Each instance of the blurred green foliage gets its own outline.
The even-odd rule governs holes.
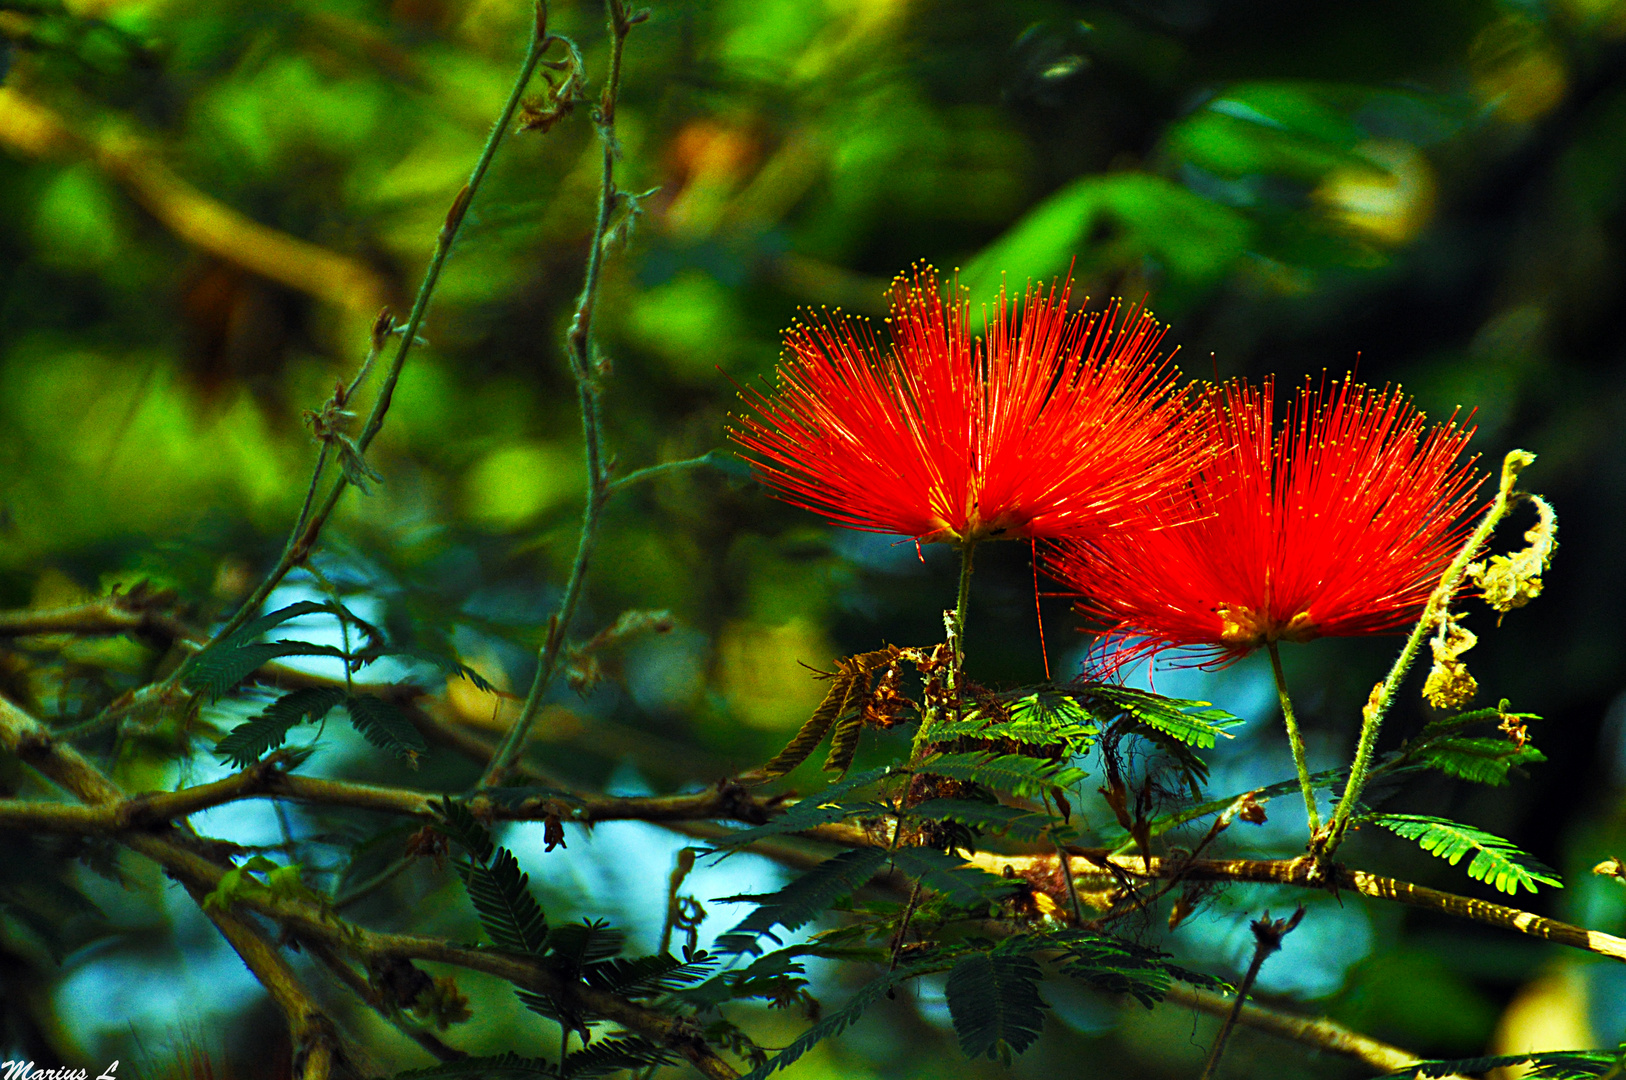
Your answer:
[[[1481,793],[1441,789],[1434,810],[1485,825],[1577,878],[1626,844],[1626,562],[1626,353],[1617,324],[1626,296],[1626,4],[1618,0],[1457,0],[1328,5],[1202,0],[976,3],[947,0],[658,0],[630,43],[620,123],[626,189],[656,188],[611,255],[600,301],[608,435],[621,472],[718,448],[735,386],[771,373],[782,328],[806,307],[883,315],[887,279],[919,258],[957,271],[975,306],[1071,269],[1095,297],[1147,298],[1194,376],[1278,373],[1281,386],[1358,366],[1368,382],[1403,382],[1434,415],[1473,408],[1487,457],[1519,444],[1542,455],[1528,480],[1559,507],[1564,543],[1541,601],[1482,632],[1476,663],[1486,694],[1548,717],[1532,781]],[[178,588],[201,622],[230,609],[281,544],[316,453],[299,420],[359,363],[378,303],[403,309],[521,57],[531,13],[522,0],[0,0],[0,605],[44,607],[140,580]],[[402,638],[449,649],[507,691],[528,685],[535,646],[573,552],[582,495],[579,417],[560,346],[589,241],[599,150],[580,114],[546,133],[509,137],[470,215],[372,460],[386,479],[371,496],[349,495],[316,563],[328,584]],[[668,473],[611,507],[581,626],[589,634],[631,607],[672,609],[678,630],[627,649],[616,680],[585,697],[557,690],[539,731],[550,767],[583,782],[679,788],[761,762],[821,697],[806,668],[882,644],[936,641],[954,570],[937,551],[832,530],[719,469]],[[1329,961],[1345,985],[1314,991],[1337,1016],[1426,1053],[1483,1051],[1506,1004],[1540,974],[1530,953],[1442,944],[1416,916]],[[123,1018],[73,1005],[86,986],[139,985],[160,927],[126,926],[101,955],[84,952],[82,912],[53,940],[35,933],[54,883],[38,881],[0,943],[7,1056],[95,1056],[121,1037]],[[1095,1001],[1063,1008],[1017,1075],[1188,1076],[1196,1067],[1184,1013],[1119,1014]],[[939,1002],[921,998],[801,1063],[803,1076],[999,1075],[958,1057]],[[974,674],[995,686],[1042,674],[1026,551],[980,553],[970,645]],[[1389,642],[1320,643],[1291,657],[1319,768],[1340,760]],[[233,989],[181,902],[163,909],[195,965],[212,955],[212,1004],[181,994],[155,1015],[179,1026],[243,1009],[229,1052],[248,1063],[279,1023],[248,986]],[[1585,886],[1536,902],[1602,929],[1620,930],[1626,894]],[[1228,1075],[1310,1075],[1298,1049],[1244,1037]],[[597,6],[559,0],[551,15],[601,73],[606,45]],[[452,681],[446,713],[487,729],[512,715],[512,704]],[[315,246],[334,261],[271,266],[246,220]],[[627,904],[668,870],[672,847],[623,834],[647,878],[614,879]],[[1051,664],[1063,675],[1079,661],[1064,602],[1042,603]],[[75,694],[8,659],[0,685],[65,710]],[[124,747],[124,768],[163,775],[176,733]],[[1447,873],[1402,846],[1361,838],[1417,881]],[[586,902],[580,869],[536,875],[561,906]],[[1592,1000],[1595,1043],[1626,1037],[1626,1012]],[[461,920],[448,893],[417,883],[396,896]],[[796,1028],[774,1013],[755,1030],[782,1044]],[[513,1011],[511,998],[476,988],[476,1010]],[[87,691],[92,707],[122,690],[117,678]],[[1422,704],[1393,724],[1414,731]]]

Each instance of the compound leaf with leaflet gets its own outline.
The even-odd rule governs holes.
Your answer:
[[[1436,740],[1419,749],[1412,757],[1417,763],[1466,781],[1494,786],[1506,785],[1510,770],[1524,765],[1546,761],[1545,757],[1532,743],[1519,746],[1504,739],[1448,737]]]
[[[1020,1053],[1036,1040],[1043,1026],[1046,1005],[1036,988],[1043,975],[1037,963],[1029,956],[997,951],[989,953],[975,953],[960,960],[950,971],[946,986],[947,1003],[961,1048],[970,1057],[1007,1057],[1011,1052]]]
[[[1036,798],[1053,787],[1066,787],[1084,778],[1082,770],[1049,759],[1012,755],[994,756],[972,753],[938,755],[920,764],[919,771],[952,779],[975,783],[993,789]]]
[[[1489,883],[1502,892],[1516,894],[1521,887],[1536,893],[1538,883],[1562,888],[1563,884],[1556,872],[1503,839],[1469,826],[1434,817],[1404,814],[1378,814],[1366,819],[1417,843],[1425,851],[1447,860],[1453,866],[1471,851],[1476,852],[1466,871],[1471,878]]]
[[[288,693],[279,698],[258,715],[235,727],[215,745],[215,753],[239,768],[245,768],[257,762],[267,752],[283,745],[291,728],[305,721],[318,722],[334,707],[344,701],[346,695],[338,688],[320,687],[306,687]]]
[[[867,883],[886,862],[889,855],[885,849],[872,847],[849,850],[820,864],[774,893],[722,898],[723,902],[758,902],[759,906],[730,932],[719,939],[718,946],[730,952],[754,951],[757,938],[765,934],[778,941],[771,932],[780,925],[787,931],[794,931],[812,920],[837,900]]]
[[[345,697],[345,706],[353,727],[370,743],[408,761],[414,761],[429,748],[417,729],[398,706],[388,700],[369,694],[358,694]]]

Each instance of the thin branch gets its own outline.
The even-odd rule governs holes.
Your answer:
[[[1267,911],[1262,919],[1253,921],[1250,926],[1256,941],[1254,954],[1244,978],[1238,986],[1234,1006],[1227,1014],[1215,1039],[1199,1080],[1211,1080],[1223,1056],[1230,1034],[1236,1025],[1246,1003],[1246,999],[1267,958],[1280,950],[1282,939],[1296,927],[1306,912],[1302,905],[1286,920],[1271,920]]]
[[[581,983],[565,980],[534,958],[517,956],[494,950],[461,947],[439,939],[373,932],[347,922],[315,903],[269,892],[244,890],[236,895],[233,904],[275,920],[286,931],[364,961],[396,957],[437,961],[495,975],[523,988],[558,999],[571,1008],[610,1020],[635,1033],[674,1049],[713,1080],[732,1080],[740,1075],[712,1050],[692,1021],[650,1009]],[[124,793],[74,748],[53,738],[44,725],[0,696],[0,748],[10,752],[82,800],[93,805],[119,802]],[[160,835],[142,831],[120,833],[120,843],[158,863],[189,888],[210,892],[219,887],[227,868],[201,855],[192,845],[209,842],[182,834]]]
[[[1244,1004],[1237,1017],[1237,1023],[1326,1052],[1355,1059],[1381,1073],[1397,1072],[1419,1064],[1423,1059],[1400,1048],[1379,1041],[1324,1017],[1316,1018],[1300,1016],[1259,1004],[1255,1001]],[[1218,993],[1173,982],[1165,993],[1165,1001],[1187,1006],[1214,1016],[1223,1017],[1233,1012],[1233,1002]],[[1460,1076],[1450,1076],[1444,1080],[1467,1080]]]
[[[1120,874],[1133,878],[1154,879],[1178,876],[1183,880],[1246,882],[1353,891],[1373,898],[1389,900],[1515,931],[1626,962],[1626,939],[1551,919],[1522,910],[1340,866],[1334,867],[1332,879],[1308,857],[1286,860],[1194,860],[1151,858],[1149,867],[1141,856],[1116,856],[1073,849],[1072,869],[1083,890],[1112,886]],[[966,861],[994,873],[1010,872],[1040,880],[1055,871],[1055,856],[1007,856],[978,852]]]
[[[1311,776],[1308,768],[1305,747],[1289,693],[1280,657],[1278,643],[1273,640],[1267,644],[1294,763],[1306,809],[1310,836],[1312,840],[1320,831],[1321,825]]]
[[[640,469],[619,478],[610,483],[608,493],[612,495],[640,483],[674,472],[710,465],[712,460],[709,453],[692,458],[662,463]]]
[[[359,999],[365,1002],[404,1035],[416,1042],[435,1059],[442,1062],[457,1060],[467,1057],[467,1053],[450,1046],[430,1032],[414,1027],[403,1018],[399,1009],[391,1008],[379,992],[330,947],[319,942],[307,942],[306,946],[311,955],[320,961]]]
[[[608,72],[595,117],[602,154],[597,220],[591,238],[583,285],[566,338],[567,354],[577,389],[583,433],[588,492],[575,557],[559,606],[549,621],[534,678],[522,708],[477,784],[478,788],[500,784],[522,754],[545,695],[555,677],[573,618],[582,596],[604,506],[612,494],[600,420],[601,364],[593,354],[592,323],[605,251],[614,213],[623,195],[615,185],[615,163],[619,153],[615,123],[625,41],[633,25],[644,20],[648,13],[631,12],[623,0],[607,0],[611,52]]]
[[[535,27],[525,58],[503,110],[495,122],[468,181],[458,193],[447,214],[406,323],[400,329],[400,342],[386,372],[371,411],[354,444],[358,453],[363,455],[382,427],[406,359],[417,340],[417,334],[470,203],[481,184],[547,46],[554,40],[545,33],[545,8],[539,7]],[[341,475],[315,513],[305,514],[302,525],[293,531],[277,564],[237,611],[211,639],[211,644],[230,634],[250,620],[290,570],[310,553],[322,528],[350,481]]]

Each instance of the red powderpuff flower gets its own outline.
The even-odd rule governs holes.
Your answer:
[[[1376,391],[1347,379],[1328,390],[1301,389],[1280,432],[1272,426],[1273,382],[1258,391],[1238,381],[1210,392],[1209,430],[1218,452],[1175,502],[1150,507],[1137,526],[1056,548],[1046,569],[1082,596],[1077,608],[1109,631],[1109,668],[1170,648],[1184,647],[1209,657],[1208,663],[1225,664],[1266,643],[1388,632],[1415,620],[1465,537],[1476,480],[1473,461],[1456,462],[1474,432],[1450,422],[1425,430],[1425,417],[1395,391]],[[1162,525],[1159,519],[1171,514],[1182,524]]]
[[[909,535],[920,541],[968,543],[995,538],[1053,538],[1111,527],[1128,520],[1135,505],[1186,480],[1206,454],[1183,396],[1172,392],[1178,372],[1157,352],[1164,330],[1148,312],[1111,306],[1104,314],[1068,313],[1072,282],[1029,292],[1014,312],[1002,290],[983,337],[972,336],[967,301],[945,302],[934,270],[918,267],[913,277],[895,279],[891,294],[893,343],[884,351],[867,324],[839,317],[791,326],[773,392],[741,391],[751,414],[736,418],[729,435],[753,455],[757,473],[781,498],[852,528]]]

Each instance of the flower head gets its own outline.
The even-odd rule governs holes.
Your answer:
[[[1111,306],[1102,314],[1068,313],[1072,282],[1029,292],[1014,311],[1002,291],[981,338],[970,333],[970,305],[962,298],[946,303],[934,270],[919,268],[892,285],[891,346],[883,349],[868,324],[839,317],[792,326],[773,392],[743,391],[749,413],[736,419],[730,437],[753,455],[758,476],[784,499],[852,528],[906,534],[922,541],[970,542],[995,538],[1049,538],[1090,533],[1128,521],[1136,504],[1188,479],[1205,452],[1189,421],[1188,404],[1172,390],[1178,373],[1157,351],[1165,329],[1143,310]]]
[[[1273,383],[1258,391],[1238,381],[1213,390],[1207,421],[1217,453],[1175,502],[1151,506],[1136,526],[1056,548],[1048,562],[1048,570],[1082,596],[1078,609],[1111,631],[1114,665],[1169,648],[1187,647],[1224,664],[1265,643],[1388,632],[1416,619],[1465,536],[1474,489],[1473,460],[1457,462],[1473,431],[1450,422],[1426,429],[1424,416],[1396,391],[1376,391],[1346,379],[1326,389],[1301,388],[1280,431],[1272,423]]]

